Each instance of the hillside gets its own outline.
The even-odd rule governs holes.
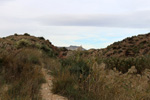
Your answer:
[[[145,34],[129,37],[126,38],[121,41],[115,42],[112,44],[103,49],[94,49],[88,50],[89,54],[95,56],[100,55],[98,56],[105,57],[135,57],[149,54],[150,52],[150,33],[146,33],[148,34]]]
[[[68,50],[65,48],[59,48],[55,47],[52,43],[42,37],[31,36],[26,33],[23,35],[17,35],[17,34],[6,37],[0,38],[0,100],[58,100],[121,100],[150,100],[150,57],[149,53],[150,45],[149,47],[150,34],[141,35],[130,37],[118,42],[116,42],[104,49],[79,50]]]
[[[146,34],[135,36],[129,37],[121,41],[116,42],[110,45],[105,49],[103,51],[103,55],[107,57],[113,56],[120,57],[124,57],[139,56],[144,55],[150,53],[150,33],[147,34]]]
[[[19,35],[17,34],[6,37],[0,38],[0,53],[7,52],[16,52],[23,48],[31,48],[40,49],[47,53],[48,53],[49,56],[55,56],[59,54],[59,49],[53,45],[52,44],[49,40],[45,40],[43,37],[37,37],[31,36],[27,33],[23,34],[25,35]]]
[[[58,98],[63,98],[63,97],[56,95],[55,95],[50,91],[52,90],[45,90],[46,87],[46,89],[50,89],[53,87],[45,84],[50,84],[52,80],[48,81],[48,79],[44,76],[49,75],[47,72],[52,63],[52,59],[57,59],[59,52],[61,51],[50,42],[42,37],[40,37],[30,36],[30,35],[26,33],[23,35],[17,35],[17,34],[6,37],[0,38],[0,100],[41,100],[50,99],[45,96],[45,95],[52,94],[47,97],[56,98],[51,100],[54,100]],[[42,69],[46,69],[46,71],[44,70]],[[66,99],[62,99],[60,100],[64,100]],[[48,77],[51,78],[51,76]]]

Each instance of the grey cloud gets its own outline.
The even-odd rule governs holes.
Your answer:
[[[50,26],[92,26],[109,27],[115,27],[132,28],[149,28],[150,26],[150,11],[142,11],[140,12],[139,12],[127,14],[109,14],[103,15],[105,14],[85,15],[58,15],[44,16],[38,19],[42,24]]]
[[[0,5],[10,1],[15,1],[13,0],[0,0]]]

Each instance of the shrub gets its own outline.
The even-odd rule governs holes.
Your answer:
[[[134,65],[133,59],[132,58],[128,59],[124,59],[113,57],[112,58],[108,58],[104,59],[104,63],[106,64],[106,68],[111,69],[115,68],[120,71],[124,73],[127,72],[130,67]]]
[[[37,37],[40,38],[38,39],[45,40],[45,38],[43,37]]]
[[[46,45],[43,44],[41,47],[41,48],[45,53],[47,55],[50,57],[54,57],[55,55],[55,54],[52,49],[53,48],[50,48]]]
[[[80,59],[79,61],[72,62],[72,67],[71,65],[70,72],[71,74],[75,74],[75,75],[79,77],[77,78],[84,79],[89,75],[90,69],[88,65],[87,66],[86,62]],[[81,75],[82,75],[82,76],[81,77]]]
[[[141,72],[147,68],[148,69],[150,69],[150,64],[149,59],[150,61],[150,55],[144,55],[146,56],[137,57],[133,58],[133,57],[124,58],[120,58],[114,57],[106,58],[103,60],[106,65],[106,68],[111,69],[115,68],[120,71],[124,73],[125,73],[127,72],[130,67],[131,69],[131,66],[135,66],[137,70],[137,73],[140,73],[138,74],[143,73]]]
[[[26,36],[30,36],[30,34],[26,33],[23,34]]]
[[[40,49],[41,48],[41,44],[37,43],[35,45],[36,48]]]
[[[16,34],[15,32],[14,36],[18,36],[17,32]]]
[[[25,39],[22,39],[17,42],[16,43],[16,47],[19,48],[27,47],[31,45],[29,41]]]
[[[67,51],[69,50],[65,47],[62,47],[58,49],[61,51]]]

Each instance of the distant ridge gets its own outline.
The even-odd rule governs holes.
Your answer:
[[[87,49],[85,49],[81,46],[77,46],[71,45],[68,47],[57,47],[60,48],[66,48],[68,50],[76,50],[74,51],[78,50],[83,51]]]
[[[79,50],[84,51],[85,49],[81,46],[76,46],[70,45],[69,47],[65,47],[69,50]]]

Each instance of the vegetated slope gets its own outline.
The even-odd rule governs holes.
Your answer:
[[[147,33],[149,34],[145,34],[136,36],[129,37],[121,41],[116,42],[110,45],[105,49],[103,51],[103,55],[106,57],[132,57],[144,55],[150,53],[150,33]]]
[[[52,43],[48,40],[46,40],[42,37],[38,37],[30,36],[30,35],[26,33],[27,34],[21,35],[17,35],[17,34],[10,36],[2,38],[0,38],[0,53],[2,53],[6,51],[7,52],[17,51],[22,48],[27,48],[25,47],[39,49],[43,50],[43,51],[48,53],[49,56],[55,56],[59,54],[59,52],[58,48],[51,44]]]
[[[60,62],[55,63],[55,67],[51,67],[52,74],[55,80],[53,80],[53,92],[56,93],[66,96],[70,100],[150,100],[150,69],[150,61],[149,63],[150,56],[146,58],[141,59],[134,61],[131,59],[118,59],[114,59],[109,58],[103,59],[92,56],[90,57],[84,57],[86,52],[80,51],[74,51],[72,55],[64,59],[63,60],[62,58]],[[141,71],[140,75],[139,71]],[[143,70],[140,69],[142,68]]]
[[[37,37],[31,36],[27,33],[23,35],[17,35],[17,34],[10,36],[2,38],[0,38],[0,100],[42,100],[41,94],[40,93],[40,89],[41,85],[45,82],[45,77],[44,77],[41,69],[44,67],[50,66],[50,60],[47,59],[51,58],[56,59],[58,54],[59,54],[59,50],[54,46],[47,40],[46,40],[42,37]]]
[[[116,53],[109,55],[109,50],[114,52],[114,47],[113,49],[115,43],[109,46],[105,49],[96,50],[92,49],[87,51],[72,51],[70,55],[68,51],[65,59],[61,59],[59,62],[55,63],[55,67],[51,67],[52,74],[55,79],[54,81],[53,79],[53,92],[56,93],[66,96],[70,100],[150,100],[150,83],[149,85],[150,79],[150,55],[145,56],[141,56],[139,55],[143,55],[141,46],[140,48],[139,46],[139,52],[134,55],[125,55],[124,52],[127,51],[126,49],[133,48],[128,45],[133,44],[134,44],[134,42],[127,39],[125,43],[123,41],[117,42],[122,49],[122,43],[127,46],[127,47],[123,53],[122,51],[122,56],[117,53]],[[142,39],[144,40],[144,36],[142,35],[143,38],[138,41],[140,42],[135,42],[134,46],[138,47],[141,43]],[[148,55],[148,52],[144,53]],[[64,47],[64,51],[66,51]]]

